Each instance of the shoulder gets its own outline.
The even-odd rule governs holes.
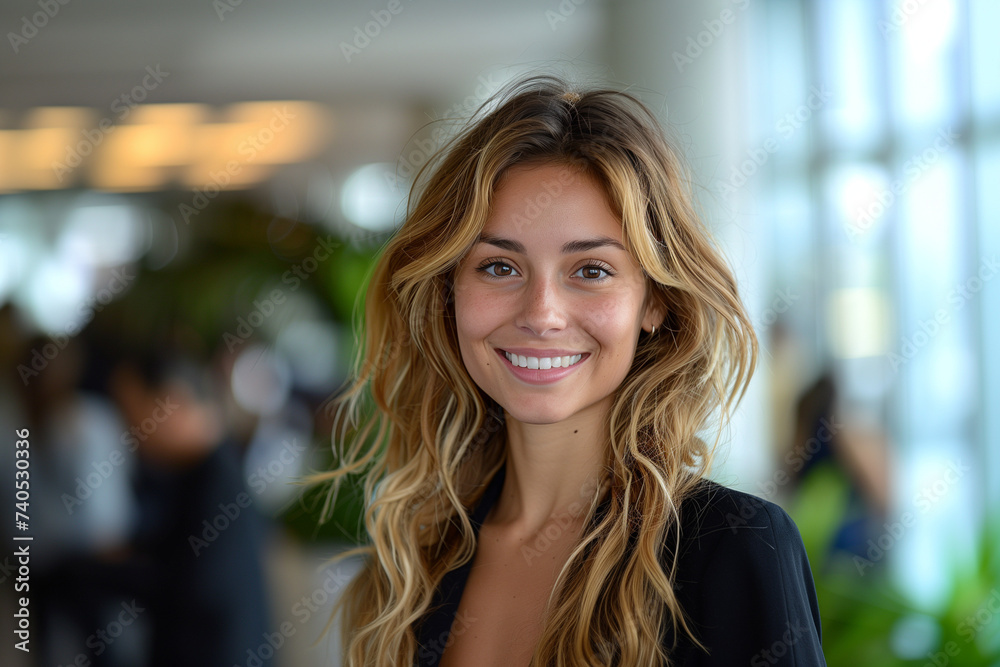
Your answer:
[[[687,645],[692,664],[732,664],[764,659],[760,664],[776,664],[767,660],[780,654],[785,656],[779,664],[824,665],[820,644],[820,620],[813,579],[799,531],[790,516],[776,503],[705,480],[682,502],[679,532],[673,532],[664,547],[668,554],[677,552],[675,588],[681,606],[700,640],[709,650],[707,656]]]
[[[687,545],[701,551],[721,546],[738,547],[767,556],[783,548],[796,548],[802,544],[798,529],[786,511],[776,504],[753,495],[730,488],[708,480],[702,480],[694,492],[681,503],[681,540],[694,543]]]
[[[718,582],[730,583],[738,590],[752,585],[765,586],[760,594],[777,595],[786,581],[807,578],[812,585],[811,572],[798,529],[786,511],[773,502],[704,479],[692,494],[682,501],[678,542],[676,532],[665,546],[672,551],[677,548],[679,574],[705,583]]]

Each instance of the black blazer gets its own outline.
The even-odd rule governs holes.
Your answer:
[[[710,653],[702,652],[683,632],[671,654],[672,665],[688,667],[747,665],[753,667],[826,665],[821,646],[820,620],[813,580],[799,532],[787,513],[775,504],[704,479],[696,492],[683,502],[681,512],[681,544],[675,590],[694,632]],[[437,667],[448,642],[450,631],[473,560],[447,573],[436,591],[431,609],[416,626],[418,646],[414,664],[420,667]],[[502,489],[506,466],[499,469],[469,517],[476,533]],[[664,645],[670,648],[675,640],[669,627]]]

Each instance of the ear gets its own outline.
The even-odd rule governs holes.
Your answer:
[[[648,333],[652,332],[654,327],[659,330],[662,327],[666,312],[660,300],[655,296],[651,294],[647,296],[647,302],[641,328]]]

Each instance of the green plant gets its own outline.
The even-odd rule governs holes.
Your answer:
[[[790,512],[800,529],[814,574],[823,628],[824,653],[830,666],[875,667],[931,666],[938,667],[997,667],[1000,662],[1000,524],[995,517],[986,521],[977,536],[977,552],[950,571],[949,595],[935,610],[919,609],[888,575],[887,563],[879,562],[875,568],[859,568],[852,555],[832,551],[833,538],[841,519],[848,510],[849,483],[842,472],[830,463],[817,467],[804,479]]]

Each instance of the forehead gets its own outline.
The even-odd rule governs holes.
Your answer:
[[[623,244],[623,224],[611,208],[605,188],[596,178],[572,166],[555,163],[547,163],[540,165],[521,165],[510,168],[501,179],[496,188],[490,213],[484,225],[483,234],[487,236],[503,236],[513,238],[543,240],[547,238],[605,235]]]

